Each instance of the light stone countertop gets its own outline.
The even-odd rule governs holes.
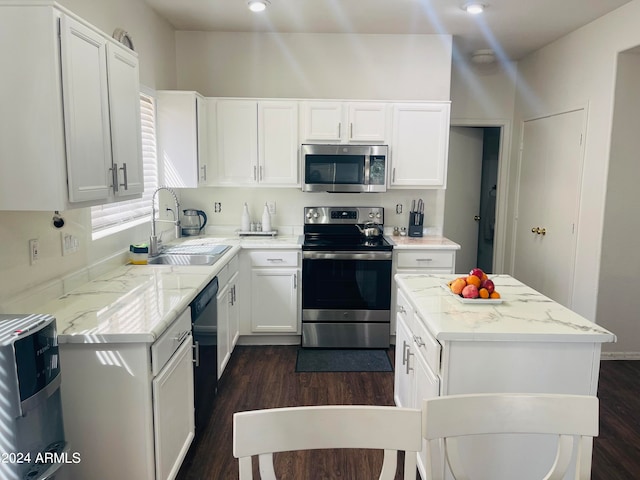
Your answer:
[[[56,317],[59,343],[123,343],[134,342],[153,343],[190,303],[204,286],[215,277],[224,265],[243,248],[254,249],[301,249],[301,243],[298,234],[273,237],[203,236],[182,238],[168,243],[164,246],[222,244],[232,246],[213,266],[141,265],[122,265],[60,297],[33,308],[33,313],[47,313]]]
[[[587,342],[596,343],[615,342],[616,338],[614,334],[534,290],[508,275],[489,275],[496,285],[496,289],[501,295],[503,302],[499,304],[464,303],[443,286],[456,276],[449,274],[431,275],[399,274],[394,277],[398,286],[405,294],[429,330],[440,341],[508,341],[537,342]]]
[[[385,237],[390,243],[394,245],[394,249],[400,250],[405,249],[424,249],[447,250],[459,250],[461,246],[445,237],[439,236],[428,236],[418,237],[400,236],[386,235]]]

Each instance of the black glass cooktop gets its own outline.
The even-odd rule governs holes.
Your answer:
[[[384,251],[390,251],[394,247],[382,236],[370,238],[365,237],[362,235],[310,235],[306,234],[302,248],[304,250],[329,251],[345,251],[349,250],[354,251],[365,251],[369,250]]]

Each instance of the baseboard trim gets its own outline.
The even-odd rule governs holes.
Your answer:
[[[246,346],[259,345],[257,346],[280,345],[301,345],[301,335],[247,335],[245,336],[240,336],[237,343],[239,345]]]
[[[640,360],[640,352],[601,352],[601,360]]]

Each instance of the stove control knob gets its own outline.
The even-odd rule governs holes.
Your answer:
[[[375,216],[377,217],[375,218],[381,218],[381,213],[379,212],[377,212]]]
[[[313,214],[313,218],[318,218],[319,216],[318,212],[314,211]]]
[[[369,218],[374,218],[374,214],[373,212],[369,212]]]
[[[312,211],[308,211],[306,214],[306,218],[309,219],[311,219],[313,217],[313,213]]]

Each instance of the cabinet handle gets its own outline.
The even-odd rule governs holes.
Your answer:
[[[192,347],[194,350],[194,357],[193,361],[195,365],[195,367],[199,367],[200,365],[200,361],[199,342],[195,341]]]
[[[235,305],[236,301],[236,285],[234,284],[231,289],[232,293],[232,305]]]
[[[295,273],[293,279],[294,283],[293,288],[296,289],[297,289],[297,273]]]
[[[270,262],[277,262],[279,263],[284,262],[284,259],[280,258],[267,258],[267,261]]]
[[[201,180],[206,181],[207,177],[207,167],[206,165],[202,165],[204,166],[200,167],[203,172]]]
[[[254,165],[253,168],[253,175],[254,181],[257,181],[257,166]]]
[[[411,350],[407,349],[407,355],[406,370],[406,374],[409,374],[412,370],[413,372],[414,368],[410,366],[410,356],[411,358],[414,354],[409,351]]]
[[[341,136],[341,122],[339,122],[338,125],[338,138],[342,137]]]
[[[392,182],[395,182],[396,171],[395,166],[392,170]]]
[[[123,163],[123,166],[119,169],[123,171],[124,183],[122,184],[119,185],[122,186],[123,186],[125,190],[128,190],[128,182],[127,167],[126,163]]]
[[[259,180],[262,181],[263,179],[263,168],[262,164],[259,168]]]
[[[416,343],[418,347],[422,347],[425,346],[425,342],[423,341],[421,337],[414,335],[413,338],[414,338],[414,342]]]
[[[350,123],[350,133],[349,135],[352,140],[353,138],[353,123]]]
[[[408,344],[404,339],[403,342],[403,348],[402,365],[405,365],[407,361],[407,354],[409,345]]]
[[[421,262],[430,262],[434,260],[431,258],[419,258],[417,259],[416,260],[416,261]]]
[[[111,173],[112,181],[112,187],[114,191],[114,193],[118,193],[118,182],[117,165],[115,162],[112,167],[108,169]]]
[[[233,306],[233,294],[232,289],[229,289],[228,296],[228,302],[230,306]]]

